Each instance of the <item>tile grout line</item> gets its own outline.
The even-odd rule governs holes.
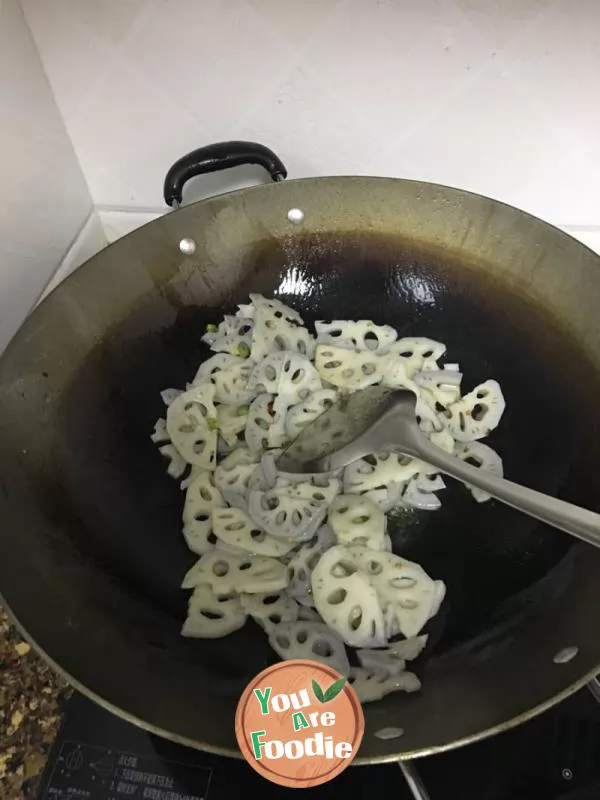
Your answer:
[[[93,205],[88,215],[63,254],[58,265],[49,278],[38,295],[27,313],[29,314],[39,303],[43,299],[57,277],[70,257],[76,250],[85,237],[88,227],[91,228],[94,218],[99,215]]]

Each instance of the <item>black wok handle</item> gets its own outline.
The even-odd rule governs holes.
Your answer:
[[[273,181],[284,180],[287,175],[286,167],[276,154],[265,146],[257,143],[241,141],[232,141],[211,144],[193,151],[184,156],[173,164],[165,177],[163,193],[165,201],[169,206],[179,206],[182,201],[182,194],[185,183],[193,177],[248,164],[262,166],[270,175]]]

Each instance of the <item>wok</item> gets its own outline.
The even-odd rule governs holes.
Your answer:
[[[507,400],[506,414],[489,442],[503,456],[506,477],[597,511],[600,492],[600,258],[554,227],[501,203],[456,189],[413,181],[359,177],[329,177],[274,183],[200,201],[154,221],[103,250],[56,289],[28,318],[0,360],[0,589],[18,624],[38,650],[78,688],[124,718],[184,744],[226,755],[239,755],[234,732],[234,709],[246,682],[277,658],[254,622],[223,640],[186,640],[179,635],[188,599],[178,585],[194,559],[179,532],[183,496],[150,439],[154,421],[164,412],[159,393],[165,387],[183,387],[208,352],[199,339],[205,327],[253,291],[282,298],[311,322],[319,318],[368,318],[395,326],[402,335],[424,335],[443,341],[464,372],[469,387],[491,376],[500,382]],[[367,730],[356,763],[372,763],[433,753],[501,731],[547,708],[588,681],[600,666],[600,551],[492,501],[478,506],[461,487],[449,486],[440,512],[415,512],[409,521],[390,523],[394,550],[423,564],[430,575],[447,581],[447,601],[430,626],[428,647],[415,666],[424,684],[418,695],[395,694],[364,707]],[[193,153],[170,170],[164,187],[168,203],[178,204],[184,181],[193,174],[249,162],[262,164],[279,180],[286,170],[271,150],[247,143],[226,143]],[[389,726],[405,729],[402,738],[380,739],[376,733]]]

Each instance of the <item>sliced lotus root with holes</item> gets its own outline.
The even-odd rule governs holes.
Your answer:
[[[209,470],[214,468],[216,461],[216,446],[217,442],[216,423],[216,411],[213,400],[214,396],[214,388],[209,382],[195,387],[183,393],[173,401],[167,410],[166,426],[172,443],[187,462]]]
[[[322,622],[321,618],[317,611],[312,607],[305,605],[299,605],[298,607],[297,616],[298,620],[313,622]]]
[[[270,488],[274,488],[276,482],[282,488],[295,486],[300,484],[309,483],[315,487],[327,488],[326,496],[329,492],[333,492],[333,487],[338,485],[334,481],[339,481],[341,490],[341,484],[343,468],[336,469],[326,473],[321,472],[317,473],[291,473],[279,470],[276,465],[279,454],[284,451],[282,449],[273,459],[273,463],[275,467],[275,480]],[[305,494],[305,490],[299,490],[296,494],[301,497]],[[271,451],[272,454],[277,451]]]
[[[399,631],[407,638],[417,635],[428,620],[437,613],[445,593],[445,585],[440,581],[435,581],[430,578],[420,565],[402,558],[392,553],[379,552],[360,546],[352,546],[348,548],[348,559],[352,560],[369,581],[377,593],[386,621],[387,628],[393,625],[395,619]]]
[[[422,683],[414,673],[404,671],[390,677],[383,672],[362,667],[355,667],[350,670],[349,682],[356,692],[361,703],[373,702],[381,699],[387,695],[396,691],[413,692],[419,691]]]
[[[254,554],[279,558],[289,552],[293,548],[293,543],[284,541],[271,536],[263,530],[255,525],[252,520],[244,510],[234,507],[229,508],[214,508],[212,512],[212,523],[213,531],[220,541]]]
[[[200,638],[219,638],[227,635],[242,627],[245,622],[247,616],[238,597],[233,595],[216,595],[208,585],[201,585],[196,587],[188,602],[188,614],[181,631],[182,636]]]
[[[228,370],[232,368],[246,363],[245,359],[233,355],[220,353],[213,356],[201,363],[192,382],[193,385],[197,385],[210,379],[219,372],[224,370]]]
[[[222,369],[212,373],[210,380],[214,385],[215,392],[214,396],[215,402],[237,406],[248,404],[256,394],[249,388],[248,383],[253,367],[253,363],[249,360],[239,359],[237,363],[226,369]]]
[[[414,479],[416,485],[421,491],[428,492],[436,492],[446,488],[445,482],[440,474],[433,471],[429,471],[427,472],[419,472]],[[431,470],[434,469],[430,467],[427,469]]]
[[[214,482],[221,492],[227,492],[234,493],[246,498],[250,490],[251,479],[258,466],[256,456],[247,448],[239,447],[226,457],[217,467],[214,474]]]
[[[449,406],[445,413],[445,423],[455,439],[461,442],[469,442],[483,438],[496,428],[500,421],[505,407],[505,401],[499,385],[495,380],[487,380],[462,397],[459,401]]]
[[[230,454],[234,449],[220,436],[218,436],[217,443],[217,457],[224,457]]]
[[[395,643],[384,649],[368,649],[358,650],[356,654],[359,662],[364,668],[386,674],[388,676],[396,675],[405,670],[406,661],[415,659],[424,649],[428,639],[427,635],[408,638]]]
[[[297,543],[292,543],[292,548],[284,555],[278,558],[284,565],[288,566],[293,557],[295,556],[298,550],[302,545]]]
[[[421,389],[411,380],[402,377],[404,369],[401,365],[393,363],[394,356],[390,356],[390,368],[384,380],[383,385],[389,388],[404,388],[411,391],[415,394],[415,414],[421,430],[426,433],[443,430],[443,422],[439,418],[436,408],[436,402],[434,396],[425,389]]]
[[[414,374],[414,382],[421,390],[431,396],[431,404],[445,407],[457,402],[460,398],[460,388],[462,377],[460,372],[452,370],[432,370]]]
[[[368,491],[396,484],[404,484],[420,471],[422,463],[418,460],[396,453],[383,452],[366,456],[348,465],[344,471],[343,486],[345,494],[363,494]]]
[[[243,609],[260,625],[267,629],[285,622],[295,622],[298,618],[298,603],[287,594],[281,592],[277,593],[253,594],[242,594],[240,598]]]
[[[246,498],[242,495],[227,490],[222,494],[225,500],[227,505],[233,508],[239,509],[248,515],[248,502]]]
[[[412,508],[420,510],[434,511],[441,507],[441,501],[433,492],[446,487],[444,481],[438,476],[432,480],[428,476],[420,474],[409,481],[402,495],[402,499],[403,503]]]
[[[242,316],[225,315],[223,320],[219,325],[216,331],[207,331],[201,338],[216,353],[222,352],[232,354],[241,357],[247,357],[250,353],[252,342],[253,319]]]
[[[269,394],[260,394],[250,403],[245,432],[246,442],[249,448],[253,453],[258,454],[266,450],[270,447],[269,438],[269,431],[273,423],[273,395]]]
[[[276,461],[282,450],[278,449],[273,449],[262,454],[256,470],[250,480],[249,486],[250,490],[257,490],[266,491],[274,488],[277,479],[278,471],[276,465]]]
[[[302,608],[314,608],[314,602],[311,591],[310,587],[305,591],[301,593],[301,592],[294,590],[295,591],[290,593]]]
[[[290,443],[290,439],[287,433],[286,426],[287,413],[289,408],[296,402],[297,397],[287,397],[283,395],[279,395],[274,399],[273,406],[273,416],[272,423],[269,429],[269,447],[273,449],[283,448]]]
[[[257,394],[267,394],[274,395],[278,393],[279,382],[287,354],[286,352],[275,352],[269,354],[262,359],[253,369],[249,379],[249,386],[254,389]]]
[[[253,370],[249,380],[249,386],[257,393],[269,393],[286,398],[286,402],[290,405],[308,397],[311,393],[322,388],[320,377],[310,360],[297,353],[285,351],[268,354]]]
[[[256,308],[251,302],[247,304],[238,304],[235,316],[238,317],[248,318],[249,319],[254,320]]]
[[[340,448],[338,443],[342,443],[348,431],[347,417],[336,404],[326,413],[317,417],[311,425],[311,437],[301,437],[295,444],[298,457],[306,462],[318,458],[331,449]]]
[[[368,575],[359,570],[348,548],[336,545],[323,554],[313,571],[311,579],[312,592],[316,608],[325,622],[340,635],[345,642],[356,647],[375,647],[385,644],[384,619],[377,592],[371,584]]]
[[[256,471],[250,480],[250,489],[266,491],[278,488],[292,487],[296,484],[313,480],[315,481],[315,486],[319,485],[328,486],[328,476],[334,477],[335,473],[301,474],[282,472],[278,470],[276,462],[283,449],[279,448],[274,448],[262,454]],[[296,496],[302,496],[302,492],[298,492]],[[295,494],[289,491],[285,494]]]
[[[240,556],[244,557],[248,555],[248,552],[244,549],[228,543],[222,540],[220,540],[215,536],[216,542],[215,547],[215,551],[219,551],[234,555],[235,556]]]
[[[315,357],[315,366],[321,378],[336,387],[349,390],[355,390],[381,383],[385,376],[387,360],[370,352],[359,352],[329,345],[317,345]]]
[[[450,453],[454,452],[455,443],[454,438],[446,428],[443,428],[439,431],[433,431],[428,434],[430,441],[438,447],[446,452]]]
[[[248,418],[249,410],[249,405],[233,406],[221,404],[217,406],[217,425],[219,434],[230,447],[235,447],[240,445],[244,438],[244,432]]]
[[[415,660],[422,652],[426,647],[429,637],[426,633],[420,636],[416,636],[401,640],[390,645],[389,650],[393,652],[396,657],[409,661]]]
[[[438,370],[437,360],[446,353],[446,345],[425,337],[405,337],[396,341],[387,349],[386,353],[391,353],[398,356],[403,360],[407,375],[410,379],[418,372],[433,370]]]
[[[182,589],[190,589],[202,584],[209,584],[217,594],[239,593],[276,592],[287,586],[288,579],[286,567],[274,558],[249,555],[237,555],[217,549],[202,556],[190,569],[183,578]]]
[[[285,423],[286,431],[290,439],[295,439],[306,425],[312,422],[332,405],[337,399],[338,395],[337,391],[330,389],[319,389],[311,393],[306,399],[290,407],[287,412]]]
[[[350,668],[343,641],[323,623],[306,621],[295,621],[273,626],[269,632],[269,643],[282,659],[306,659],[321,662],[331,667],[343,675],[348,675]]]
[[[255,318],[258,311],[267,311],[274,316],[284,320],[296,326],[300,326],[304,325],[303,320],[299,313],[276,298],[267,298],[259,293],[250,293],[249,298],[255,310]]]
[[[384,627],[386,638],[388,641],[392,640],[400,635],[399,625],[396,616],[394,615],[392,606],[388,604],[385,608],[384,613]]]
[[[265,492],[255,490],[249,493],[249,513],[254,522],[275,537],[295,542],[306,541],[312,537],[322,522],[326,512],[326,506],[321,503],[315,503],[300,497],[291,497],[278,489]]]
[[[356,655],[361,667],[388,677],[390,676],[397,675],[405,670],[406,666],[406,661],[398,657],[392,652],[390,648],[383,649],[367,649],[357,650]]]
[[[411,390],[416,395],[415,406],[415,415],[422,431],[427,434],[443,430],[444,426],[444,422],[440,417],[433,394],[419,387],[410,380],[411,385],[404,387]],[[398,385],[391,388],[400,388]],[[389,386],[389,381],[384,384]],[[439,406],[443,410],[443,406]]]
[[[168,460],[167,472],[169,476],[175,479],[180,478],[184,473],[188,465],[185,459],[181,455],[173,444],[165,444],[159,448],[159,453]]]
[[[382,385],[388,388],[395,389],[405,389],[413,391],[418,397],[420,392],[419,388],[408,375],[404,360],[399,356],[392,353],[384,353],[379,356],[381,368],[383,374]]]
[[[155,422],[154,430],[150,438],[153,443],[160,444],[170,442],[170,438],[166,426],[166,421],[164,418],[160,418]]]
[[[335,320],[331,322],[319,321],[315,322],[315,327],[317,334],[317,344],[334,345],[340,347],[364,351],[380,352],[397,340],[397,331],[389,325],[378,325],[370,320],[359,320],[355,321],[343,320]]]
[[[211,473],[204,471],[190,483],[186,493],[186,497],[182,516],[183,522],[183,533],[189,548],[198,555],[202,555],[213,549],[217,539],[212,533],[211,511],[215,508],[224,506],[225,502],[219,490],[213,485]]]
[[[250,298],[255,308],[251,353],[251,357],[258,363],[270,353],[281,351],[291,351],[312,358],[314,353],[314,340],[305,327],[302,319],[299,314],[276,299],[268,299],[258,294],[250,294]]]
[[[178,397],[184,392],[178,389],[170,388],[161,391],[161,398],[167,407]]]
[[[503,462],[499,455],[490,447],[480,442],[468,442],[470,443],[457,444],[455,450],[455,455],[460,459],[500,477],[503,477]],[[469,489],[474,499],[478,502],[485,502],[492,497],[486,492],[469,484],[465,484]]]
[[[224,542],[219,541],[212,528],[212,513],[206,522],[198,521],[191,523],[185,523],[183,527],[183,535],[190,550],[200,556],[217,549],[223,550],[236,555],[245,555],[248,551],[228,545]]]
[[[371,501],[361,496],[344,494],[338,496],[329,506],[327,521],[340,545],[359,544],[378,550],[384,547],[387,520],[384,513]]]
[[[189,470],[187,475],[180,484],[180,488],[185,492],[193,482],[202,475],[207,473],[207,471],[197,466],[191,465],[193,466],[189,466]]]
[[[288,563],[289,582],[288,589],[289,594],[294,597],[303,605],[313,605],[311,590],[311,576],[314,569],[323,554],[335,544],[335,537],[329,525],[322,525],[313,538],[297,550]]]
[[[402,505],[402,493],[405,487],[405,483],[397,483],[393,482],[387,486],[377,488],[361,493],[360,496],[371,501],[385,514],[397,507]]]
[[[400,634],[406,636],[405,630],[409,632],[409,638],[419,632],[427,621],[436,615],[445,595],[445,583],[435,580],[430,609],[427,618],[423,621],[425,615],[426,603],[421,609],[415,608],[414,614],[410,614],[411,609],[399,607],[393,603],[383,604],[383,610],[386,635],[390,639]],[[405,600],[404,605],[412,605],[411,601]]]
[[[328,507],[339,493],[341,489],[341,482],[339,479],[322,475],[315,475],[309,480],[292,481],[285,477],[278,477],[275,484],[275,490],[286,494],[292,497],[304,499],[312,503],[318,504],[323,503]],[[305,479],[306,475],[296,476]]]

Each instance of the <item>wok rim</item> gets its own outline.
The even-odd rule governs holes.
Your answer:
[[[0,590],[0,602],[12,624],[24,640],[31,644],[35,651],[52,670],[78,692],[117,717],[151,734],[198,751],[225,757],[244,760],[240,750],[218,746],[177,734],[151,723],[115,704],[90,689],[61,666],[38,644],[21,623]],[[395,763],[421,758],[446,752],[487,739],[495,735],[512,729],[536,717],[576,693],[600,673],[600,663],[544,701],[509,719],[482,730],[444,744],[434,745],[404,752],[400,751],[391,754],[360,757],[360,752],[353,761],[351,766],[364,766]],[[382,183],[409,184],[429,187],[476,198],[481,198],[495,205],[506,208],[574,242],[581,248],[594,256],[600,268],[600,254],[569,232],[525,210],[493,197],[451,185],[402,177],[351,174],[347,175],[323,175],[289,179],[281,183],[285,185],[311,182],[316,183],[332,181],[361,181]],[[110,250],[111,246],[131,236],[176,211],[189,209],[216,199],[227,200],[235,196],[262,191],[271,188],[272,192],[277,184],[265,183],[236,189],[197,200],[174,209],[165,208],[164,213],[122,236],[107,245],[99,253]],[[22,333],[23,324],[38,312],[40,306],[84,267],[90,267],[95,258],[93,256],[68,275],[39,300],[11,338],[0,358],[1,363]]]
[[[338,175],[332,174],[289,178],[275,182],[267,182],[229,190],[219,194],[210,195],[188,203],[184,203],[176,208],[166,206],[163,212],[152,212],[158,215],[110,242],[68,274],[47,293],[45,289],[0,353],[0,365],[20,332],[25,322],[33,316],[41,305],[83,268],[87,267],[97,256],[109,250],[121,241],[125,240],[166,217],[215,200],[228,199],[235,196],[268,190],[273,191],[278,187],[309,182],[348,181],[389,182],[410,184],[448,191],[475,198],[479,198],[517,213],[575,242],[582,248],[600,261],[600,253],[568,231],[545,219],[537,216],[531,212],[492,196],[453,185],[399,176],[342,174]]]
[[[87,687],[52,659],[44,649],[40,647],[21,624],[2,594],[0,592],[0,604],[21,637],[28,642],[47,665],[72,688],[118,718],[148,733],[197,751],[244,761],[241,751],[221,747],[182,736],[150,723],[114,704]],[[350,766],[369,766],[398,763],[402,761],[414,760],[451,751],[492,737],[515,728],[549,710],[584,687],[600,673],[600,664],[559,692],[543,702],[512,718],[477,733],[454,740],[448,743],[389,755],[362,757],[358,754],[353,760]]]

